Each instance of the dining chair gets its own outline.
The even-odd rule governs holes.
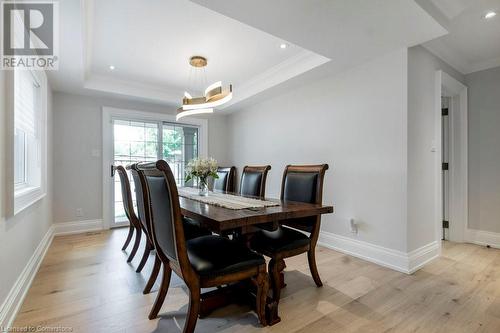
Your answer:
[[[235,192],[235,187],[234,189],[235,183],[236,169],[233,165],[232,167],[218,167],[217,174],[219,178],[214,180],[213,189],[216,190],[230,192]]]
[[[145,212],[147,217],[151,222],[151,229],[156,252],[162,263],[163,273],[161,284],[154,304],[149,315],[149,319],[156,318],[168,291],[172,270],[183,279],[189,290],[189,308],[183,332],[194,332],[200,308],[201,298],[201,288],[219,287],[233,283],[250,279],[256,286],[256,310],[261,325],[266,325],[265,312],[265,307],[267,295],[267,277],[265,260],[263,256],[250,250],[241,243],[215,235],[203,236],[187,240],[185,234],[177,188],[172,172],[167,162],[161,160],[155,163],[141,164],[137,166],[141,176],[145,181],[143,185],[144,202],[148,202]]]
[[[118,173],[120,180],[121,186],[121,190],[123,205],[127,219],[129,220],[129,229],[127,237],[125,242],[122,248],[122,252],[127,248],[132,238],[135,230],[135,239],[134,244],[132,250],[129,255],[127,262],[131,262],[135,255],[139,247],[141,239],[142,232],[141,231],[141,223],[138,218],[134,210],[131,190],[130,183],[126,170],[123,166],[117,166],[113,169]]]
[[[146,236],[146,242],[143,255],[139,264],[135,272],[141,272],[146,263],[149,258],[151,251],[155,249],[153,239],[152,237],[151,224],[146,215],[147,206],[147,202],[144,201],[144,195],[143,191],[145,180],[140,176],[138,168],[138,163],[127,166],[131,171],[135,186],[137,207],[142,229]],[[191,239],[197,237],[211,234],[211,232],[203,228],[199,227],[199,225],[195,220],[184,217],[183,221],[187,239]],[[161,266],[161,261],[157,254],[155,254],[155,260],[151,274],[143,291],[144,294],[149,293],[155,282],[159,273]]]
[[[265,194],[267,174],[271,168],[270,164],[265,166],[244,166],[242,174],[240,184],[240,195],[248,196],[252,196],[264,198]]]
[[[250,248],[271,258],[268,269],[271,276],[271,285],[274,301],[278,302],[280,297],[280,290],[284,285],[282,272],[286,266],[283,259],[307,252],[310,271],[315,284],[320,288],[322,284],[317,268],[315,257],[315,249],[319,235],[321,219],[321,215],[309,217],[284,220],[276,230],[272,231],[262,229],[256,233],[250,242]],[[322,204],[323,183],[325,173],[328,168],[327,164],[320,165],[288,165],[284,170],[281,189],[281,201],[300,202]],[[308,236],[298,230],[306,232]]]

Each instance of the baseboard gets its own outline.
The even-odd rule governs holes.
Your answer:
[[[0,309],[0,328],[6,328],[11,327],[28,291],[35,276],[51,243],[54,236],[54,228],[52,225],[42,239],[31,257],[10,291]]]
[[[59,223],[53,223],[54,229],[54,235],[66,235],[103,230],[103,220],[99,219],[100,220],[90,220],[78,221]]]
[[[495,248],[500,248],[500,233],[479,230],[473,229],[467,229],[465,233],[465,241],[471,243],[484,246],[489,246]]]
[[[87,220],[85,221],[79,221],[63,223],[56,223],[52,225],[42,239],[12,288],[0,308],[0,328],[4,328],[11,327],[27,293],[45,255],[55,235],[64,235],[81,233],[102,230],[103,228],[103,220]]]
[[[358,240],[324,231],[321,231],[319,238],[318,244],[325,247],[360,258],[367,261],[407,274],[411,274],[422,267],[427,263],[439,256],[440,248],[438,242],[433,242],[413,251],[408,253],[376,245],[363,241]]]
[[[437,241],[434,241],[415,250],[408,253],[408,273],[411,274],[415,272],[420,269],[428,263],[440,256],[441,252],[441,243]]]

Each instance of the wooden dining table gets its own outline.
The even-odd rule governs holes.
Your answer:
[[[278,203],[278,205],[269,207],[240,209],[236,210],[213,205],[205,203],[185,197],[179,197],[181,209],[184,216],[192,218],[199,222],[201,226],[221,235],[227,235],[231,234],[235,237],[245,240],[253,233],[259,230],[259,225],[265,224],[267,229],[272,228],[277,228],[280,222],[284,220],[314,216],[331,213],[334,211],[333,206],[280,200],[267,198],[264,200]],[[226,305],[236,300],[239,301],[247,296],[253,301],[252,294],[248,295],[242,295],[242,293],[248,293],[249,288],[234,286],[231,288],[211,291],[202,295],[202,300],[200,308],[200,317],[205,316],[216,308]],[[268,296],[266,311],[266,315],[268,324],[273,325],[280,321],[278,310],[279,299],[274,301]],[[235,195],[239,194],[224,192],[217,192]]]

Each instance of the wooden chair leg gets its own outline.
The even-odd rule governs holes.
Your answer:
[[[322,287],[323,285],[319,275],[316,263],[315,254],[315,248],[311,247],[308,252],[308,258],[309,266],[313,279],[317,286],[318,287]]]
[[[190,292],[189,307],[183,331],[183,333],[193,333],[196,325],[199,313],[200,305],[200,295],[201,291],[198,285],[190,288]]]
[[[281,288],[280,284],[279,258],[278,260],[272,258],[269,263],[268,269],[270,276],[272,292],[274,301],[278,302],[280,298],[280,292]]]
[[[136,228],[136,235],[134,245],[130,254],[127,260],[127,262],[131,262],[135,256],[139,247],[141,238],[142,232],[140,228]]]
[[[155,262],[149,279],[143,291],[143,294],[149,294],[158,276],[161,266],[161,261],[158,256],[157,254],[155,257]]]
[[[133,235],[134,227],[132,224],[130,224],[128,234],[125,242],[121,250],[124,251],[128,246],[131,240]]]
[[[269,285],[268,284],[268,276],[265,270],[265,266],[259,273],[256,278],[257,293],[256,298],[256,311],[260,322],[262,326],[267,326],[266,315],[266,306],[268,290]]]
[[[153,248],[150,243],[149,239],[147,239],[143,255],[138,267],[137,267],[136,271],[137,273],[141,272],[145,265],[149,257],[150,253]]]
[[[158,290],[157,297],[156,296],[155,302],[148,317],[151,320],[156,318],[162,306],[168,291],[171,277],[171,273],[172,271],[169,265],[164,263],[163,268],[163,274],[160,289]]]

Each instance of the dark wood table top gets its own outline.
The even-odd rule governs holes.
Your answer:
[[[266,223],[275,222],[288,219],[305,217],[331,213],[334,211],[333,206],[287,201],[267,198],[264,200],[278,202],[279,206],[254,209],[250,209],[234,210],[207,204],[183,197],[179,197],[182,215],[193,218],[200,222],[203,226],[215,232],[218,232]]]

